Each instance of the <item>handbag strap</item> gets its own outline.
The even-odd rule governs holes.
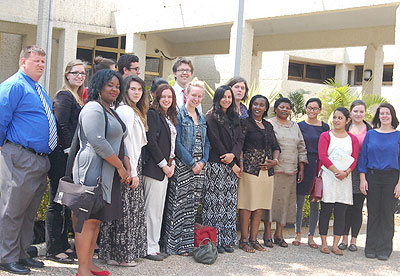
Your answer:
[[[65,176],[73,177],[72,176],[72,170],[74,161],[79,148],[79,140],[78,133],[80,126],[79,120],[75,131],[73,139],[71,145],[70,150],[67,161],[65,172]],[[103,110],[105,123],[105,135],[106,137],[108,125],[107,116],[104,106],[99,102],[98,102],[101,106]]]
[[[213,243],[211,239],[209,238],[205,238],[200,242],[199,247],[201,247],[203,243],[204,242],[208,240],[209,242]]]

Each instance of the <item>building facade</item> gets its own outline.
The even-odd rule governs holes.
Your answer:
[[[269,1],[245,0],[243,8],[239,8],[239,1],[223,0],[219,1],[167,0],[130,1],[126,0],[77,0],[73,1],[55,0],[1,0],[0,5],[0,81],[4,80],[18,69],[18,55],[23,46],[37,44],[48,51],[48,74],[42,82],[46,85],[50,94],[54,95],[62,85],[64,67],[69,61],[78,57],[92,64],[95,56],[99,55],[115,59],[126,53],[133,53],[140,57],[142,76],[149,84],[155,76],[171,77],[174,58],[181,56],[191,57],[195,67],[194,76],[206,81],[213,89],[235,75],[235,64],[238,64],[238,73],[247,79],[249,83],[256,81],[260,86],[262,93],[267,94],[274,89],[286,94],[299,88],[316,93],[322,89],[324,80],[333,77],[342,84],[348,83],[358,90],[364,89],[367,93],[381,94],[400,109],[400,15],[399,2],[386,0],[317,0],[296,1],[282,0],[271,5]],[[366,70],[371,70],[373,78],[367,83],[364,79]],[[203,105],[210,106],[210,100],[206,96]],[[242,21],[239,14],[243,15]]]

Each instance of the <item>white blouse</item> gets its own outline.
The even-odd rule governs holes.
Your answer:
[[[147,140],[146,133],[144,125],[139,116],[132,108],[127,105],[121,105],[115,110],[125,124],[127,128],[128,133],[124,141],[127,152],[130,159],[131,171],[131,176],[133,177],[137,176],[137,168],[139,160],[141,153],[142,147],[147,144]]]
[[[322,201],[326,203],[334,203],[336,202],[350,205],[354,205],[353,204],[352,181],[351,172],[347,177],[342,180],[337,179],[337,178],[332,176],[323,170],[321,175],[323,182],[323,196]],[[351,156],[352,150],[352,141],[350,135],[343,138],[338,138],[330,131],[330,142],[328,150],[328,156],[332,153],[335,148],[339,148]]]

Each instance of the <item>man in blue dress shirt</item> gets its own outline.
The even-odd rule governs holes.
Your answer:
[[[0,217],[0,269],[17,274],[28,274],[30,271],[29,267],[44,267],[43,263],[30,258],[26,251],[30,245],[33,233],[34,219],[47,185],[47,175],[50,165],[47,155],[52,151],[57,143],[56,127],[51,102],[45,90],[38,82],[45,69],[45,51],[37,46],[28,46],[21,50],[19,63],[20,67],[18,72],[0,84]]]

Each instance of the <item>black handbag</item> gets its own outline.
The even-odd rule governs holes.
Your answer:
[[[199,247],[194,250],[193,253],[193,257],[197,262],[205,264],[213,264],[216,260],[218,256],[218,252],[216,247],[214,243],[209,238],[205,238],[200,242]],[[208,241],[208,243],[206,244],[202,244],[206,241]]]
[[[90,215],[100,212],[105,207],[106,203],[103,199],[101,173],[97,180],[97,186],[88,186],[74,183],[72,177],[72,169],[74,160],[78,149],[79,142],[78,133],[79,125],[78,123],[71,145],[66,167],[65,176],[60,179],[56,195],[53,202],[55,202],[69,207],[78,220],[75,227],[74,231],[80,233],[82,230],[84,221],[89,219]],[[107,132],[107,114],[103,107],[105,122],[105,135]]]

